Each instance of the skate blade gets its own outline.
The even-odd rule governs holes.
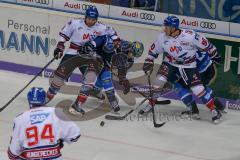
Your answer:
[[[74,108],[70,107],[69,110],[69,114],[70,112],[73,116],[74,115],[82,116],[85,115],[80,112],[77,112]]]

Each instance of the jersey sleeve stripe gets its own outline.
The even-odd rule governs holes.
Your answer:
[[[58,34],[65,39],[67,41],[71,40],[70,39],[68,36],[61,32]]]

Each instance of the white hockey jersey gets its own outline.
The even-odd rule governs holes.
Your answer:
[[[115,30],[111,27],[104,24],[100,22],[96,22],[93,26],[89,27],[85,24],[84,19],[72,19],[63,27],[59,34],[61,36],[60,41],[66,42],[64,41],[70,41],[70,46],[68,50],[67,50],[65,54],[77,55],[77,50],[79,50],[82,45],[86,42],[93,39],[97,36],[109,34],[110,35],[114,35],[116,34]]]
[[[80,136],[80,130],[78,126],[67,118],[60,109],[49,107],[39,107],[37,108],[28,110],[22,114],[15,118],[12,137],[8,151],[8,155],[10,159],[23,159],[23,160],[27,159],[34,160],[38,159],[45,160],[49,159],[53,160],[61,160],[61,154],[60,150],[62,146],[61,140],[68,143],[76,142]]]
[[[164,32],[161,32],[155,41],[151,46],[149,52],[148,59],[153,59],[158,57],[159,53],[166,53],[166,55],[164,59],[165,62],[169,63],[174,66],[178,67],[187,68],[195,68],[196,66],[196,54],[198,50],[199,49],[206,50],[210,50],[217,49],[203,36],[198,34],[192,30],[188,30],[182,29],[180,35],[176,37],[167,36]]]

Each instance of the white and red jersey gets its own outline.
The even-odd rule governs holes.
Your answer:
[[[64,41],[70,41],[70,46],[68,50],[67,50],[65,54],[77,55],[77,50],[82,46],[88,41],[93,39],[97,36],[109,34],[107,35],[115,35],[116,33],[116,31],[111,27],[104,24],[100,22],[96,22],[93,26],[89,27],[85,24],[84,19],[72,19],[63,27],[59,34],[60,36],[60,41],[66,42]]]
[[[153,59],[158,57],[159,53],[166,53],[166,55],[164,59],[165,62],[169,63],[174,66],[178,67],[187,68],[195,68],[196,66],[196,54],[199,49],[208,51],[211,53],[217,49],[203,36],[199,34],[192,30],[188,30],[182,29],[180,35],[176,37],[166,36],[165,32],[161,32],[155,41],[151,46],[149,52],[148,59]]]
[[[60,150],[62,146],[61,140],[68,143],[76,142],[80,136],[80,130],[78,126],[67,118],[60,109],[49,107],[40,107],[32,109],[27,111],[15,118],[12,137],[8,151],[8,155],[11,160],[20,159],[29,159],[33,160],[38,159],[48,159],[61,160],[61,154]]]

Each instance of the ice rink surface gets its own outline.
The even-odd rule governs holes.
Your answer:
[[[223,117],[223,122],[218,125],[212,124],[210,120],[210,112],[203,106],[199,106],[202,120],[187,120],[170,118],[168,122],[161,128],[154,128],[150,120],[131,120],[115,121],[105,120],[103,116],[91,120],[83,121],[75,121],[81,130],[82,135],[78,142],[72,145],[65,144],[63,151],[63,157],[67,160],[155,160],[240,160],[240,112],[231,110]],[[42,86],[46,91],[48,87],[48,80],[40,77],[38,77],[34,82],[7,107],[4,111],[0,113],[0,160],[8,160],[6,152],[10,140],[12,129],[12,124],[14,117],[29,108],[26,98],[27,91],[33,86]],[[30,75],[25,75],[17,73],[4,71],[0,71],[0,95],[1,107],[8,101],[34,77]],[[183,105],[176,101],[172,101],[171,105],[161,106],[156,106],[156,110],[166,113],[170,113],[173,111],[182,111],[185,109]],[[73,101],[76,96],[70,95],[58,94],[48,106],[57,105],[61,100],[68,100]],[[87,109],[93,108],[101,103],[97,100],[91,97],[86,104]],[[130,110],[133,106],[128,106],[121,102],[122,107],[121,112],[123,114]],[[104,119],[105,124],[102,128],[99,124]],[[141,99],[138,99],[138,104]]]

